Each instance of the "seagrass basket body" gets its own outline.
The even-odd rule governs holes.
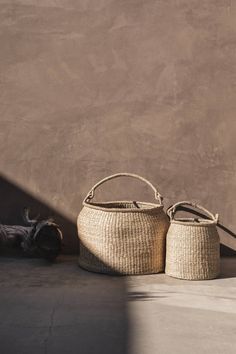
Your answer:
[[[218,219],[218,215],[215,216],[199,205],[188,202],[180,202],[171,207],[167,212],[170,217],[170,226],[167,234],[166,247],[166,262],[165,271],[167,275],[178,278],[192,280],[200,280],[216,278],[219,274],[220,270],[220,241],[216,226]],[[189,205],[204,211],[212,219],[180,218],[176,219],[174,216],[177,209],[182,205]]]
[[[164,271],[165,257],[165,244],[169,221],[163,210],[162,199],[160,195],[150,182],[137,175],[121,173],[106,178],[95,185],[88,194],[84,201],[82,210],[79,215],[77,224],[80,243],[79,265],[84,268],[91,271],[103,273],[118,274],[141,274],[156,273]],[[118,201],[103,203],[96,203],[91,201],[94,195],[94,190],[101,184],[108,180],[121,176],[125,176],[134,177],[146,182],[155,192],[155,196],[159,204],[129,201]]]

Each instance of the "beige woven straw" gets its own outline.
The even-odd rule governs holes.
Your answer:
[[[134,174],[124,173],[119,173],[105,178],[96,184],[89,192],[83,202],[83,208],[78,217],[78,231],[80,242],[80,246],[79,265],[88,270],[96,272],[116,274],[141,274],[156,273],[164,271],[165,247],[165,243],[166,235],[169,224],[168,218],[163,210],[162,198],[160,194],[152,184],[144,178]],[[153,189],[157,204],[134,201],[117,201],[98,203],[92,201],[96,188],[107,181],[122,176],[126,176],[136,178],[146,183]]]
[[[214,215],[204,208],[197,204],[185,201],[174,204],[167,212],[170,218],[171,223],[167,234],[166,253],[166,263],[165,272],[169,275],[178,278],[193,280],[212,279],[218,276],[220,268],[220,242],[218,233],[216,227],[218,220],[218,214]],[[210,219],[184,218],[175,219],[175,214],[178,208],[183,205],[188,205],[203,211],[207,214]]]

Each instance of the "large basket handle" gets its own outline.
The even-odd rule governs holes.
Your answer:
[[[182,201],[180,202],[179,202],[170,207],[167,211],[167,213],[170,218],[170,220],[176,220],[174,219],[175,213],[176,213],[178,208],[183,205],[188,205],[200,210],[207,214],[210,218],[211,219],[216,223],[218,222],[219,216],[218,214],[213,214],[203,207],[196,203],[191,202],[187,201]]]
[[[138,175],[129,173],[119,173],[112,175],[105,178],[101,180],[93,186],[87,195],[84,200],[84,202],[89,202],[92,198],[93,200],[95,190],[98,189],[96,188],[109,180],[119,177],[124,176],[132,177],[140,180],[144,182],[150,186],[154,192],[155,198],[160,203],[158,204],[163,205],[162,202],[163,198],[161,195],[153,185],[153,184],[144,178]]]

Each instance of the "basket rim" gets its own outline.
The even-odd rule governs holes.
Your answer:
[[[92,203],[88,203],[85,201],[83,202],[83,206],[93,209],[100,210],[108,212],[121,212],[125,213],[129,212],[136,213],[146,212],[153,211],[158,211],[163,210],[163,205],[154,203],[146,202],[135,201],[135,202],[144,205],[151,206],[148,208],[118,208],[114,207],[110,208],[107,208],[106,205],[111,204],[115,204],[119,203],[120,204],[124,203],[125,204],[129,203],[133,203],[134,201],[134,200],[115,200],[117,201],[98,202]]]
[[[197,220],[201,221],[199,222],[196,221],[192,218],[179,218],[177,219],[173,219],[170,221],[172,225],[173,224],[178,224],[186,226],[194,226],[199,227],[203,226],[205,227],[215,225],[218,223],[214,220],[198,218]]]

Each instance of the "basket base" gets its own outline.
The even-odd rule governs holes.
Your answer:
[[[78,263],[79,266],[83,269],[87,271],[95,273],[102,274],[117,276],[136,275],[143,275],[156,274],[163,273],[164,271],[164,269],[150,271],[148,272],[125,272],[113,270],[98,268],[90,264],[88,264],[84,262],[79,258]]]
[[[175,275],[170,273],[165,272],[165,274],[171,277],[176,279],[180,279],[190,281],[195,281],[208,280],[212,280],[218,278],[220,274],[218,273],[211,276],[205,277],[207,276],[203,277],[184,277],[179,275]]]

